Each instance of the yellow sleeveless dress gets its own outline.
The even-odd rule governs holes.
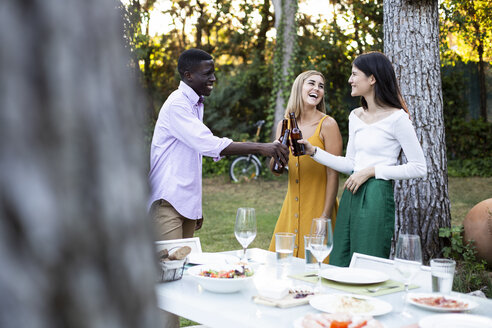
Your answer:
[[[275,233],[280,232],[290,232],[296,234],[294,257],[305,258],[304,247],[304,235],[309,234],[312,220],[321,216],[325,203],[327,179],[326,170],[326,166],[320,164],[307,155],[296,157],[290,153],[288,167],[288,189],[274,232],[270,245],[269,250],[275,252]],[[320,121],[314,134],[307,140],[314,146],[324,149],[324,144],[320,136],[320,132],[323,120],[329,115],[325,115]],[[332,218],[336,218],[338,207],[338,200],[336,200],[332,212]],[[332,219],[332,228],[334,229],[336,219]],[[328,263],[328,258],[323,262]]]

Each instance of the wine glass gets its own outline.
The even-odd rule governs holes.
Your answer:
[[[255,239],[257,230],[256,225],[256,217],[254,208],[238,208],[236,217],[235,226],[235,236],[238,241],[242,246],[244,250],[242,260],[247,262],[246,257],[246,251],[249,244]]]
[[[332,232],[331,219],[319,218],[314,218],[312,221],[309,241],[307,246],[317,261],[319,266],[318,277],[317,289],[321,291],[322,290],[321,279],[321,264],[324,260],[330,253],[333,247],[333,236]]]
[[[404,304],[401,313],[403,316],[412,317],[412,315],[406,311],[406,301],[409,285],[413,279],[421,269],[422,261],[422,255],[420,238],[418,235],[406,234],[400,234],[397,242],[394,260],[394,266],[397,271],[404,279],[404,293],[403,300]]]

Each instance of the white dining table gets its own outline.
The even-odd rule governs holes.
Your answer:
[[[307,283],[288,276],[306,272],[305,263],[303,259],[294,258],[290,265],[284,266],[276,264],[276,253],[256,248],[249,249],[247,255],[255,271],[254,277],[247,287],[238,292],[226,294],[215,293],[205,290],[190,276],[185,272],[181,280],[156,284],[156,291],[158,304],[161,309],[189,319],[212,328],[247,328],[251,327],[262,328],[293,327],[295,321],[309,313],[321,313],[309,304],[288,308],[280,308],[257,304],[252,300],[253,296],[258,295],[257,287],[266,281],[283,280],[294,285],[303,285]],[[412,318],[405,318],[398,314],[397,309],[403,305],[403,292],[398,292],[376,297],[389,303],[394,307],[392,312],[376,317],[386,327],[403,327],[416,324],[422,317],[439,314],[407,303],[407,309],[411,314]],[[465,313],[484,316],[492,318],[492,300],[453,292],[452,296],[459,296],[466,299],[470,299],[479,304],[476,308]],[[430,292],[430,279],[418,278],[413,282],[421,287],[411,290],[411,292]],[[391,279],[401,280],[394,271],[386,270]],[[325,293],[345,293],[342,291],[325,287]],[[231,251],[224,254],[239,255],[238,251]],[[323,269],[331,266],[323,264]]]

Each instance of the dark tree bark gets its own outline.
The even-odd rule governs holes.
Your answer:
[[[144,106],[133,78],[126,69],[129,58],[123,46],[123,35],[117,2],[106,0],[3,0],[0,5],[0,162],[0,327],[44,328],[69,327],[156,327],[160,325],[154,289],[156,270],[151,226],[146,214],[147,185],[146,180],[147,165],[140,118],[137,114]]]
[[[440,69],[438,11],[438,0],[409,1],[405,0],[384,0],[384,51],[394,65],[404,99],[406,100],[417,135],[422,145],[427,162],[428,174],[427,179],[414,179],[395,182],[396,222],[396,236],[401,232],[418,233],[421,237],[424,262],[440,253],[443,245],[438,236],[439,227],[451,226],[450,205],[448,191],[447,165],[444,126]]]
[[[479,45],[477,50],[479,57],[479,64],[478,73],[479,77],[480,95],[480,115],[484,121],[488,122],[487,111],[487,90],[486,83],[485,64],[483,56],[484,51],[483,40],[479,39]]]
[[[267,41],[267,37],[266,35],[268,31],[272,26],[271,16],[270,11],[270,0],[264,0],[260,10],[261,18],[260,29],[259,27],[258,38],[256,44],[255,51],[254,49],[255,54],[255,58],[259,63],[263,64],[265,61],[265,50]]]
[[[473,34],[476,38],[476,47],[479,60],[478,67],[479,84],[480,92],[480,115],[484,121],[487,121],[487,95],[486,78],[484,60],[484,39],[485,33],[481,30],[485,30],[477,16],[477,12],[474,1],[465,1],[462,5],[470,15],[472,23],[471,27],[473,30]]]

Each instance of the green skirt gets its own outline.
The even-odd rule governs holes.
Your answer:
[[[364,183],[355,194],[345,189],[341,198],[338,211],[334,233],[334,244],[329,263],[333,265],[344,267],[349,266],[353,252],[355,252],[385,258],[389,258],[391,247],[391,241],[394,233],[395,211],[393,185],[392,181],[371,178]]]

